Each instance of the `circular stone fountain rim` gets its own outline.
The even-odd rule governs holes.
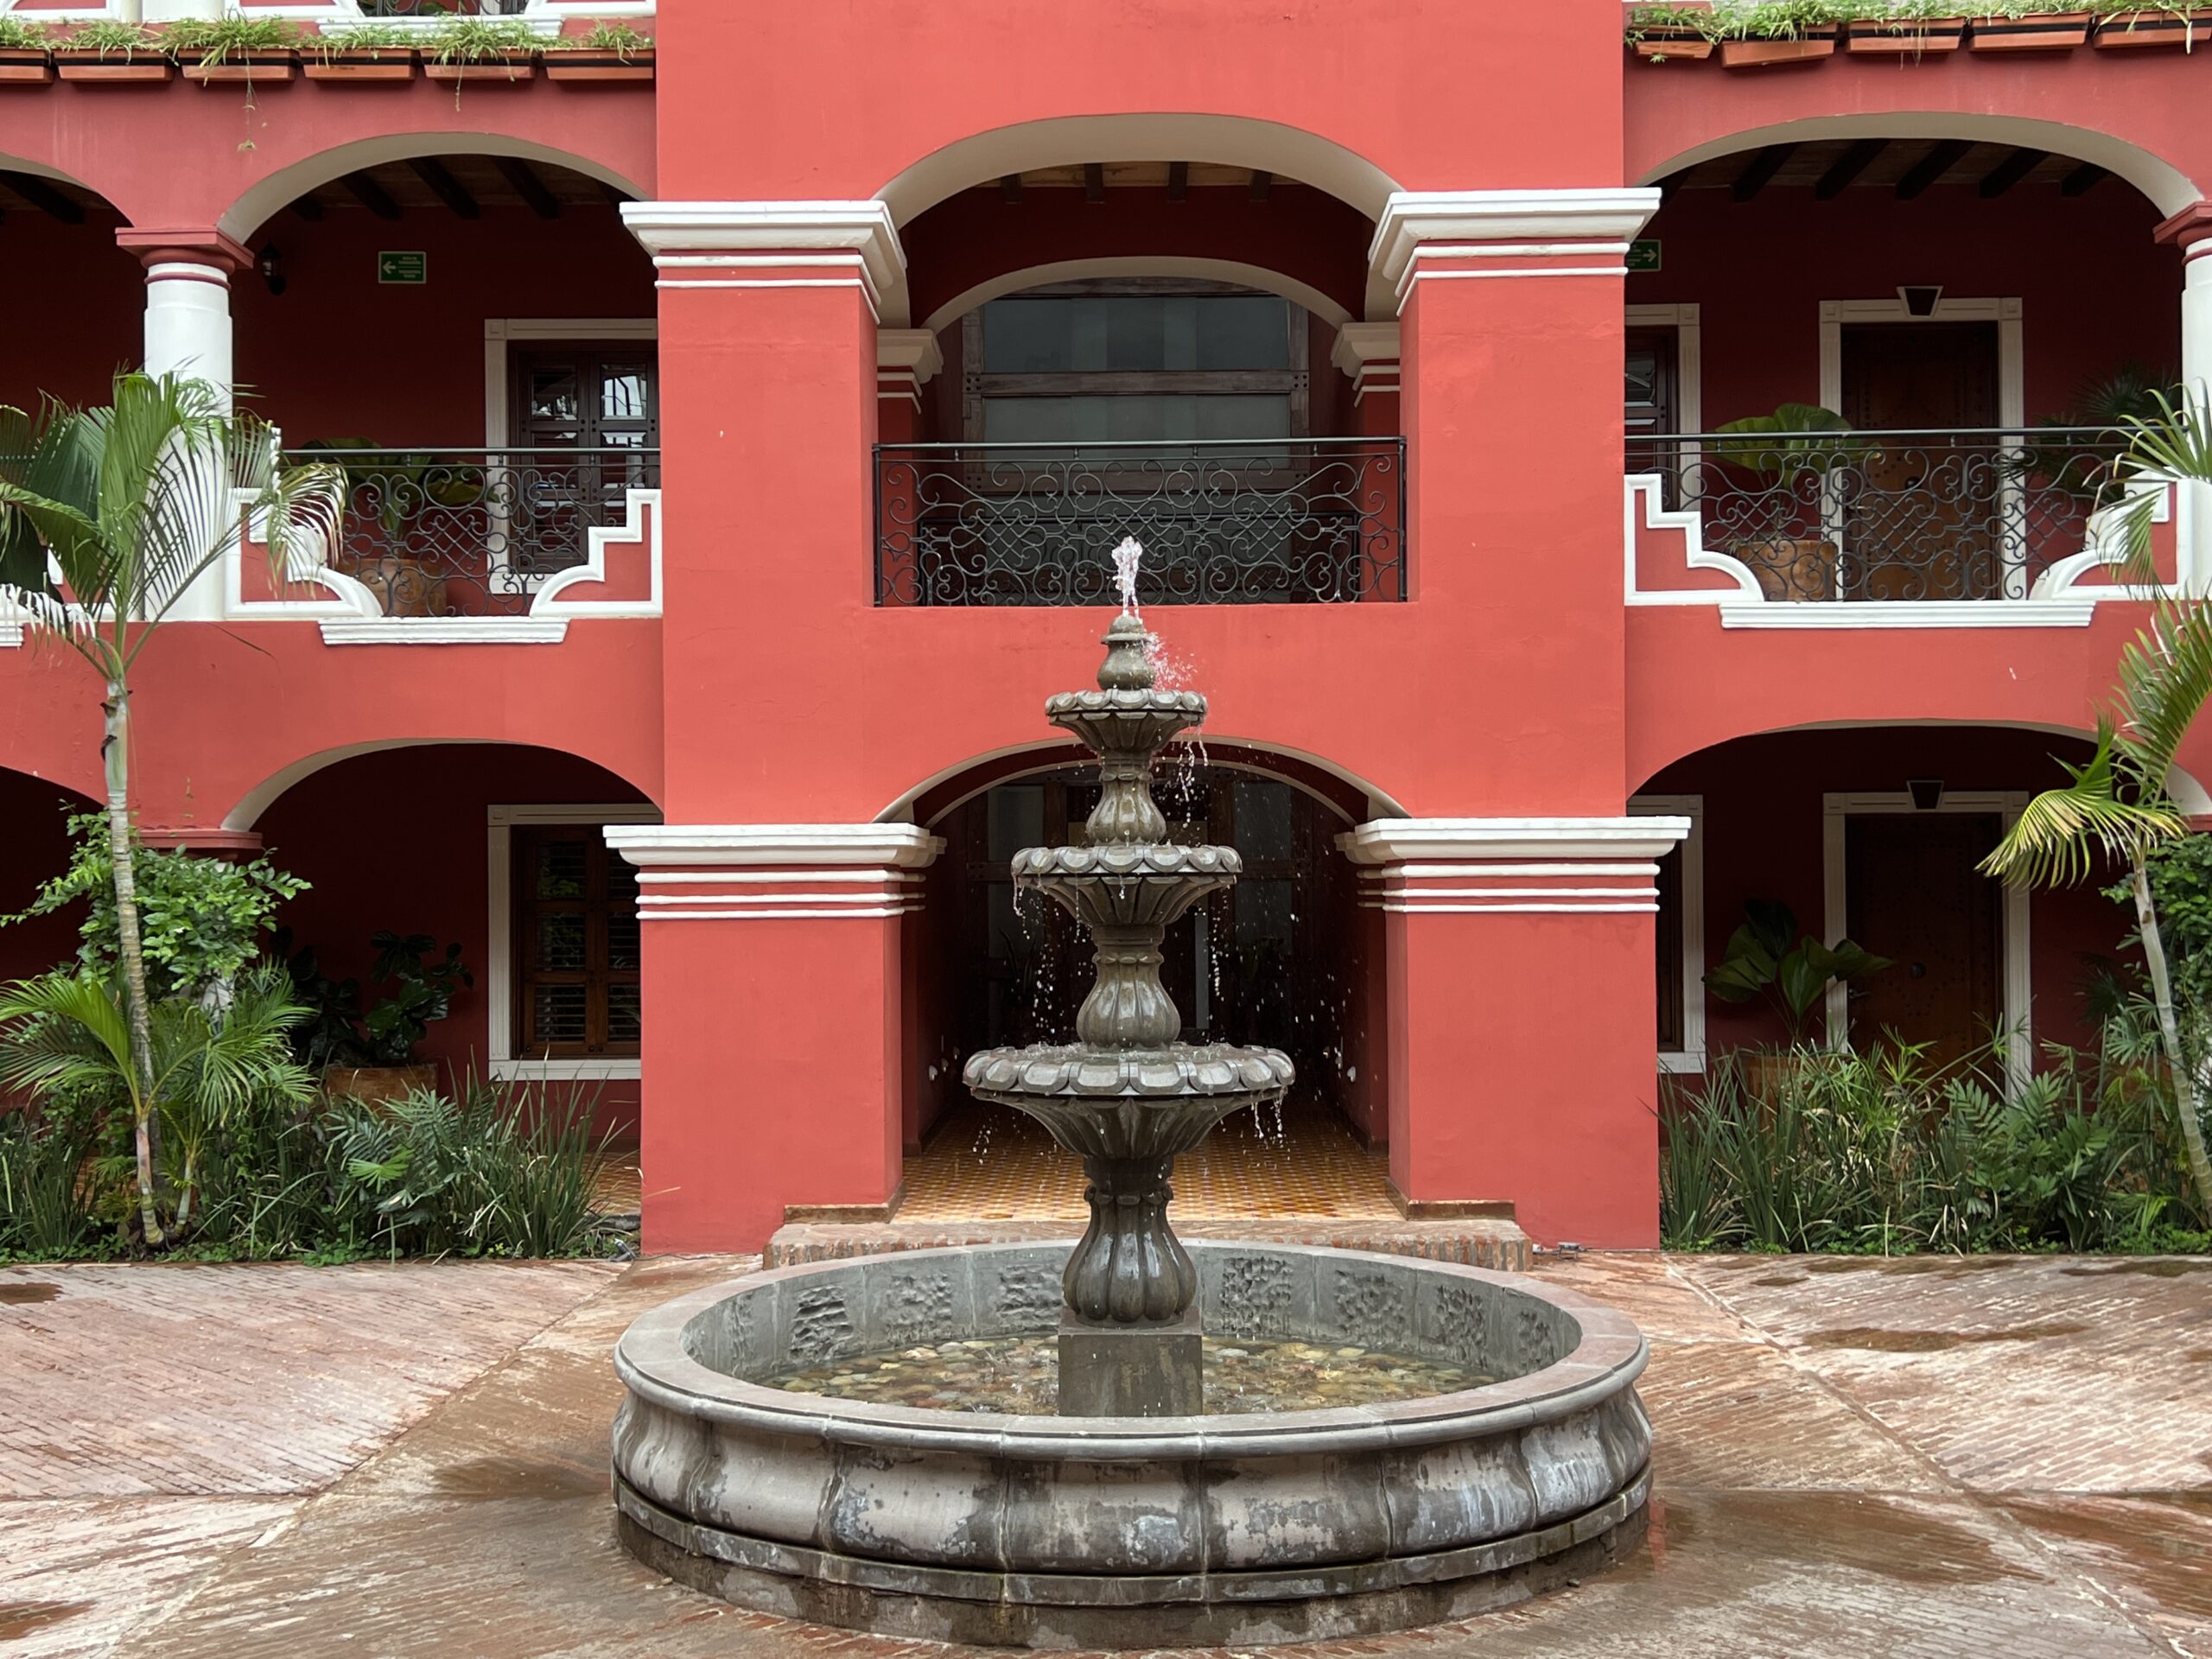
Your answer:
[[[836,1272],[859,1273],[868,1262],[1056,1249],[1061,1241],[1027,1241],[844,1258],[760,1272],[690,1293],[640,1315],[616,1344],[615,1370],[626,1387],[656,1405],[690,1415],[770,1433],[867,1446],[1085,1461],[1255,1457],[1416,1446],[1510,1431],[1564,1416],[1610,1397],[1634,1382],[1648,1362],[1648,1343],[1628,1318],[1570,1289],[1535,1284],[1523,1276],[1415,1257],[1400,1262],[1421,1272],[1478,1282],[1558,1307],[1575,1320],[1582,1334],[1575,1347],[1551,1366],[1478,1388],[1385,1404],[1245,1415],[1060,1418],[912,1408],[795,1393],[718,1373],[693,1358],[683,1344],[688,1321],[739,1293]],[[1372,1253],[1266,1241],[1185,1240],[1192,1255],[1240,1250],[1375,1265]]]
[[[1080,690],[1052,694],[1045,703],[1047,717],[1064,713],[1163,713],[1205,715],[1208,706],[1205,694],[1185,690],[1167,690],[1148,687]]]

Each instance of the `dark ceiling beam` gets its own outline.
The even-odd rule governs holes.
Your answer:
[[[539,218],[545,219],[556,219],[561,217],[562,207],[543,180],[527,161],[517,156],[493,156],[495,166],[508,183]]]
[[[377,217],[382,219],[397,220],[403,215],[400,207],[375,181],[360,173],[352,173],[342,176],[340,182],[349,194]]]
[[[312,222],[320,222],[325,216],[324,204],[311,193],[294,200],[290,210],[302,219]]]
[[[1252,173],[1249,190],[1249,199],[1258,203],[1268,200],[1274,178],[1270,171],[1255,170]]]
[[[1854,142],[1837,158],[1815,186],[1815,199],[1824,201],[1834,199],[1856,181],[1889,148],[1889,141],[1881,137]]]
[[[1731,198],[1740,204],[1755,199],[1790,158],[1797,148],[1795,142],[1767,146],[1758,150],[1731,184]]]
[[[2108,170],[2094,163],[2084,163],[2062,181],[2060,188],[2062,195],[2070,198],[2081,196],[2094,188],[2108,175]]]
[[[1188,188],[1189,163],[1183,162],[1173,162],[1168,167],[1166,190],[1167,199],[1172,201],[1181,201],[1186,199]]]
[[[29,204],[61,223],[73,226],[84,223],[86,214],[82,205],[44,180],[27,174],[10,173],[4,175],[7,187]]]
[[[1002,201],[1009,204],[1019,203],[1023,197],[1023,183],[1020,175],[1016,172],[1002,175],[999,182],[1000,193]]]
[[[1093,203],[1104,202],[1106,190],[1103,163],[1094,162],[1084,165],[1084,174],[1085,200]]]
[[[1967,141],[1946,140],[1933,144],[1927,153],[1900,179],[1896,188],[1896,194],[1898,200],[1915,200],[1955,166],[1972,147]]]
[[[417,157],[408,160],[407,166],[455,215],[466,220],[475,220],[480,217],[480,207],[472,194],[450,172],[441,161],[434,157]]]
[[[2018,184],[2045,158],[2046,152],[2033,149],[2016,148],[2010,155],[1991,169],[1978,185],[1978,194],[1984,199],[1993,199],[2002,196]]]
[[[1689,179],[1690,170],[1686,168],[1672,174],[1659,181],[1658,185],[1662,206],[1672,200],[1679,191],[1685,188]]]

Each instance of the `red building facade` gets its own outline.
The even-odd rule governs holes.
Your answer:
[[[1213,707],[1185,817],[1236,839],[1262,877],[1186,945],[1192,1027],[1292,1042],[1312,1089],[1376,1143],[1409,1204],[1505,1200],[1540,1242],[1655,1244],[1661,1082],[1780,1030],[1706,998],[1699,980],[1751,899],[1783,899],[1812,932],[1852,933],[1916,971],[1827,1014],[1828,1036],[2081,1038],[2075,965],[2126,930],[2094,893],[2004,894],[1971,869],[2005,818],[2078,747],[2143,607],[2118,594],[2087,385],[2133,366],[2164,383],[2212,371],[2203,54],[2153,50],[1850,55],[1752,72],[1626,54],[1618,3],[1020,5],[745,7],[660,0],[654,79],[23,85],[0,89],[0,246],[16,303],[0,401],[96,400],[119,363],[193,372],[233,385],[300,447],[352,446],[346,543],[328,571],[278,591],[243,548],[143,658],[137,810],[149,837],[208,848],[264,847],[314,884],[286,920],[345,968],[380,927],[459,940],[478,980],[436,1040],[454,1063],[590,1083],[640,1136],[649,1249],[756,1249],[792,1206],[889,1212],[906,1154],[953,1098],[961,1053],[1049,1014],[1023,998],[1041,951],[992,874],[1022,836],[1061,833],[1085,784],[1039,705],[1090,670],[1110,546],[1132,528],[1153,548],[1145,613]],[[0,649],[8,906],[60,861],[59,794],[96,791],[97,690],[68,661]],[[1825,404],[1874,434],[1821,468],[1764,477],[1712,429],[1789,403]],[[2159,550],[2172,580],[2201,579],[2202,505],[2162,502]],[[632,6],[531,0],[524,18],[551,33]],[[51,959],[61,941],[0,935],[11,972]]]

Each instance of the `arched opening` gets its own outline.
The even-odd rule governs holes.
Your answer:
[[[1662,864],[1656,967],[1662,1070],[1695,1077],[1712,1056],[1738,1047],[1847,1041],[1861,1049],[1891,1038],[1926,1046],[1936,1060],[1955,1059],[2003,1030],[2016,1074],[2026,1075],[2044,1043],[2094,1046],[2098,1026],[2083,998],[2094,963],[2118,959],[2130,919],[2092,883],[2055,892],[2012,890],[1975,868],[2032,793],[2067,781],[2061,762],[2079,762],[2090,747],[2085,735],[1991,726],[1929,724],[1802,728],[1735,738],[1673,760],[1637,790],[1635,810],[1686,813],[1695,825],[1690,838]],[[1770,995],[1739,1003],[1707,994],[1702,976],[1721,963],[1752,901],[1787,906],[1796,933],[1829,944],[1847,936],[1894,965],[1826,994],[1795,1023]]]
[[[2056,567],[2090,545],[2095,514],[2115,499],[2116,426],[2181,377],[2180,260],[2152,239],[2179,176],[2141,152],[2051,124],[1870,115],[1738,134],[1696,147],[1655,172],[1665,199],[1639,243],[1628,281],[1625,392],[1630,472],[1660,474],[1669,505],[1695,505],[1770,601],[2025,601]],[[1783,418],[1784,405],[1814,405],[1863,435],[1797,461],[1711,435],[1744,418]]]
[[[1201,905],[1168,931],[1163,979],[1181,1013],[1185,1041],[1266,1044],[1292,1055],[1300,1081],[1281,1113],[1224,1123],[1177,1172],[1178,1217],[1198,1222],[1241,1214],[1391,1217],[1380,1067],[1385,1034],[1378,931],[1360,904],[1357,874],[1333,844],[1364,804],[1358,793],[1309,768],[1270,768],[1259,755],[1225,748],[1165,764],[1154,788],[1175,840],[1236,845],[1245,865],[1238,887]],[[947,842],[927,877],[924,908],[910,923],[907,1162],[900,1220],[1064,1220],[1083,1214],[1081,1170],[1020,1115],[973,1100],[959,1084],[962,1062],[983,1047],[1071,1039],[1076,1011],[1093,979],[1089,945],[1073,920],[1044,900],[1017,893],[1007,866],[1021,846],[1077,843],[1097,791],[1096,767],[1073,763],[1063,749],[1043,765],[993,766],[975,779],[949,779],[922,800],[918,816]]]
[[[138,363],[143,351],[143,273],[137,259],[117,247],[115,232],[128,222],[121,213],[89,186],[43,167],[0,154],[0,267],[23,275],[29,296],[28,273],[38,272],[36,327],[18,327],[0,365],[0,404],[35,410],[48,395],[73,404],[105,403],[116,370]]]
[[[458,1079],[473,1074],[581,1090],[601,1123],[634,1141],[643,1011],[634,872],[603,844],[606,823],[658,821],[658,811],[641,792],[612,772],[575,755],[529,746],[489,743],[423,743],[351,752],[280,774],[289,785],[264,802],[252,820],[272,861],[311,884],[282,912],[293,950],[312,948],[322,975],[364,981],[365,997],[373,997],[374,935],[387,932],[456,945],[473,980],[423,1040],[417,1058]]]
[[[232,281],[237,380],[296,451],[336,455],[349,477],[351,502],[335,565],[371,589],[391,616],[464,616],[523,613],[548,580],[588,558],[592,531],[627,521],[630,492],[658,486],[658,327],[652,264],[619,220],[626,187],[587,160],[461,136],[442,142],[417,137],[336,150],[276,175],[290,194],[269,204],[250,196],[232,216],[250,230],[256,269]]]
[[[73,849],[65,824],[71,816],[99,810],[99,802],[48,779],[0,768],[0,915],[23,918],[0,926],[0,982],[26,977],[71,962],[76,951],[80,916],[73,911],[26,918],[23,913],[42,885],[67,869]]]
[[[1369,401],[1337,359],[1340,331],[1362,312],[1371,219],[1357,206],[1300,176],[1203,158],[1185,161],[1109,159],[1027,167],[944,194],[901,230],[908,257],[906,302],[924,325],[928,363],[908,397],[890,391],[882,408],[880,597],[894,604],[1092,603],[1112,589],[1105,550],[1132,533],[1147,547],[1146,599],[1158,602],[1306,602],[1395,597],[1402,593],[1402,476],[1392,394]]]

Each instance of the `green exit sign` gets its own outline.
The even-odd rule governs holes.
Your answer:
[[[380,284],[423,285],[427,283],[427,254],[423,251],[380,251],[377,256],[377,281]]]
[[[1625,261],[1627,271],[1633,273],[1659,272],[1662,268],[1662,244],[1658,238],[1636,240],[1631,242]]]

